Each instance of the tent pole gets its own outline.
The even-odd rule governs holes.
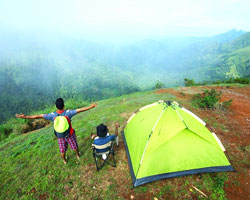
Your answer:
[[[156,127],[162,115],[167,107],[166,105],[161,112],[154,125],[152,129],[150,134],[149,135],[148,140],[144,149],[141,160],[140,161],[140,162],[137,172],[135,176],[137,179],[137,176],[139,172],[140,167],[144,158],[145,153],[149,142],[150,138],[154,131],[154,130]]]

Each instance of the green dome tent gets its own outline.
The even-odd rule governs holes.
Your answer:
[[[186,109],[179,107],[178,102],[163,101],[159,101],[144,107],[140,109],[130,117],[123,132],[123,137],[125,144],[129,165],[134,187],[153,181],[165,178],[208,172],[234,171],[223,151],[225,150],[217,136],[206,128],[206,124],[198,117]]]

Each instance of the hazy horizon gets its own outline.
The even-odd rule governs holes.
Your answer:
[[[232,29],[250,31],[250,11],[249,13],[250,2],[246,0],[237,0],[203,1],[195,0],[177,1],[173,2],[160,0],[152,1],[139,0],[133,1],[112,0],[102,1],[94,0],[90,2],[77,0],[67,1],[58,1],[60,0],[50,1],[46,0],[40,1],[22,0],[24,1],[10,0],[0,0],[0,30],[11,30],[17,33],[44,33],[48,35],[58,35],[100,42],[118,41],[143,39],[159,37],[184,37],[191,36],[198,37],[202,36],[206,37],[215,35],[226,32]]]
[[[33,1],[29,0],[0,0],[0,88],[1,92],[0,105],[0,123],[10,118],[17,112],[31,112],[35,110],[44,108],[60,96],[65,99],[98,100],[144,90],[156,88],[159,84],[163,87],[184,86],[184,78],[193,79],[197,82],[223,80],[249,76],[249,51],[250,23],[249,0],[222,0],[218,1],[178,0],[174,2],[167,0],[108,0],[104,1],[98,0],[87,1],[83,0],[56,0],[52,1],[44,0]]]

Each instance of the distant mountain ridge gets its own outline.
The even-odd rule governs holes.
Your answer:
[[[123,45],[108,45],[60,36],[52,36],[48,35],[43,37],[39,35],[12,33],[0,32],[0,87],[1,93],[0,104],[5,106],[0,107],[0,122],[14,114],[14,112],[22,112],[31,111],[37,108],[42,108],[54,101],[56,97],[60,96],[66,99],[72,98],[76,98],[88,100],[97,99],[101,99],[141,90],[152,89],[158,80],[168,86],[174,86],[183,85],[183,78],[191,78],[197,81],[224,79],[241,77],[250,75],[250,32],[238,31],[233,29],[225,33],[210,37],[195,37],[155,38],[148,40],[139,41],[133,44]]]

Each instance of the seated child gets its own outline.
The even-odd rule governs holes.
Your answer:
[[[118,129],[119,125],[117,122],[115,125],[115,135],[110,135],[108,132],[108,128],[104,124],[100,124],[100,125],[96,127],[97,131],[97,137],[96,135],[92,135],[91,138],[94,139],[93,145],[103,145],[107,144],[111,141],[114,141],[115,139],[117,146],[118,144]],[[108,151],[109,149],[109,147],[102,149],[97,149],[98,154],[99,153],[102,153]]]

